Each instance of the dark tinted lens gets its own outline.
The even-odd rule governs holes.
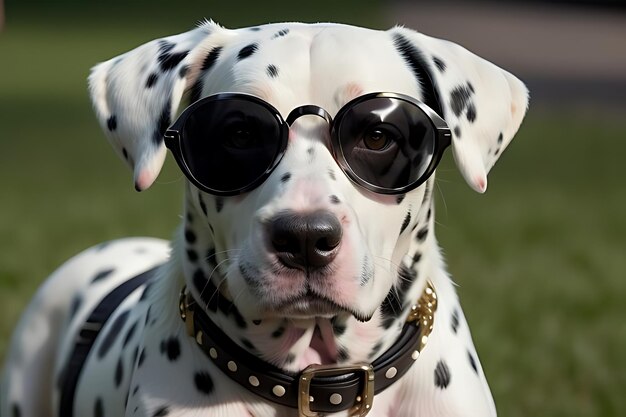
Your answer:
[[[186,121],[182,131],[182,153],[192,175],[200,182],[210,189],[226,192],[239,190],[249,185],[259,178],[273,165],[275,157],[280,150],[282,140],[280,123],[271,110],[257,103],[241,98],[226,99],[210,101],[195,109]]]
[[[426,171],[433,158],[436,136],[435,130],[428,116],[416,105],[397,98],[376,97],[356,104],[347,110],[338,122],[337,133],[341,149],[346,162],[354,173],[361,179],[373,185],[388,189],[398,189],[416,182]]]

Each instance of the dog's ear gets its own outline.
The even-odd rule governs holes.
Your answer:
[[[210,53],[211,42],[201,42],[215,31],[225,30],[212,22],[206,22],[197,28],[185,33],[149,42],[119,56],[97,65],[93,68],[89,77],[89,91],[97,117],[110,142],[118,153],[134,171],[135,188],[139,191],[146,189],[154,182],[162,167],[166,152],[163,140],[163,134],[175,116],[184,93],[194,88],[196,80],[205,68],[202,61],[208,54],[203,50],[208,48]]]
[[[523,83],[510,73],[477,56],[460,46],[451,42],[430,37],[414,31],[402,28],[394,28],[391,32],[395,46],[416,75],[422,79],[421,85],[432,82],[438,97],[435,97],[443,111],[443,116],[453,133],[452,147],[455,161],[464,178],[473,189],[481,193],[485,191],[487,186],[487,174],[516,133],[526,112],[528,101],[528,91]]]

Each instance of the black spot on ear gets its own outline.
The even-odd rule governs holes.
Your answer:
[[[451,321],[451,326],[453,333],[457,334],[459,323],[459,313],[457,309],[456,309],[452,312]]]
[[[100,359],[104,358],[114,343],[116,339],[128,318],[129,314],[129,310],[125,310],[125,311],[118,315],[114,321],[107,330],[106,334],[102,337],[102,341],[98,350],[98,358]]]
[[[404,199],[406,196],[406,194],[401,194],[396,197],[396,202],[397,204],[401,204]]]
[[[169,361],[173,361],[177,360],[180,355],[181,351],[180,344],[179,340],[175,337],[171,337],[166,339],[161,342],[160,348],[161,354],[166,355]]]
[[[422,86],[422,101],[439,115],[443,117],[443,113],[440,106],[437,92],[434,81],[430,78],[429,65],[421,51],[404,36],[396,32],[393,36],[393,42],[396,49],[403,58],[413,73],[418,84]]]
[[[272,78],[276,78],[278,75],[278,69],[275,65],[271,64],[267,66],[267,71],[268,75]]]
[[[179,71],[179,77],[181,78],[185,78],[187,73],[188,73],[189,67],[188,65],[185,65],[181,67]]]
[[[411,216],[410,212],[407,212],[400,231],[400,234],[402,234],[408,226],[411,220]]]
[[[435,369],[434,374],[435,385],[439,388],[444,389],[450,384],[451,376],[449,369],[445,362],[441,359],[437,364]]]
[[[313,147],[309,147],[306,151],[309,156],[312,157],[314,154],[315,153],[315,149]]]
[[[446,64],[439,58],[437,57],[433,57],[433,62],[437,68],[441,73],[445,72],[446,68]]]
[[[128,329],[124,338],[122,347],[126,347],[133,336],[135,331],[138,323],[136,320]]]
[[[425,226],[425,227],[419,230],[416,236],[416,239],[421,242],[424,241],[428,233],[428,226]]]
[[[330,202],[333,204],[339,204],[340,202],[339,198],[335,195],[331,195],[330,198]]]
[[[163,406],[159,408],[158,408],[153,415],[153,417],[164,417],[168,415],[169,413],[169,409],[167,406]]]
[[[123,379],[123,366],[121,356],[118,360],[116,367],[114,379],[115,385],[115,387],[119,387]]]
[[[238,54],[238,60],[242,60],[249,57],[255,53],[258,49],[258,44],[254,43],[249,45],[248,45],[241,49]]]
[[[158,79],[158,75],[155,73],[151,73],[148,77],[146,83],[146,88],[151,88],[156,83]]]
[[[186,251],[188,259],[192,262],[196,262],[198,259],[198,255],[196,251],[192,249],[187,249]]]
[[[111,115],[107,120],[107,127],[109,131],[115,131],[117,127],[117,119],[115,115]]]
[[[92,284],[96,282],[100,281],[106,278],[110,275],[116,270],[112,268],[111,269],[107,269],[100,271],[92,278],[91,282]]]
[[[221,197],[215,197],[215,202],[216,212],[219,213],[221,212],[224,206],[224,199]]]
[[[280,182],[286,183],[291,177],[291,173],[286,173],[282,175],[280,180],[282,181]]]
[[[476,374],[478,374],[478,368],[474,357],[470,351],[468,349],[467,354],[468,352],[468,357],[470,364],[470,365]]]
[[[97,397],[94,406],[94,417],[104,417],[104,409],[102,399],[99,397]]]
[[[168,101],[165,105],[157,121],[157,127],[153,135],[153,140],[156,145],[159,146],[163,140],[163,136],[165,132],[169,126],[171,122],[171,103]]]
[[[11,407],[12,413],[12,417],[21,417],[21,410],[17,403],[16,405],[14,402]]]
[[[461,131],[459,126],[455,126],[453,129],[454,134],[456,139],[460,139],[461,137]]]
[[[195,234],[192,230],[188,229],[186,229],[185,232],[185,238],[188,243],[193,244],[196,240],[197,239]]]
[[[450,105],[452,110],[454,114],[458,117],[462,112],[470,103],[470,99],[473,91],[469,88],[470,84],[466,85],[456,86],[451,92],[450,97]]]
[[[469,122],[474,122],[476,118],[476,109],[474,104],[472,103],[471,102],[468,106],[466,114],[466,116]]]
[[[275,34],[273,35],[272,39],[274,39],[285,36],[286,35],[289,33],[289,29],[287,28],[279,31]]]
[[[197,390],[204,394],[209,395],[213,392],[214,386],[211,376],[208,372],[196,372],[194,376],[194,383]]]
[[[497,142],[499,145],[502,144],[503,140],[503,135],[504,134],[500,133],[497,139]]]
[[[253,32],[259,31],[262,29],[258,27],[252,27],[248,29],[251,31],[255,31]]]
[[[175,46],[174,44],[166,41],[160,41],[159,56],[158,54],[157,60],[159,63],[162,71],[169,71],[176,67],[187,55],[189,51],[184,51],[173,53],[171,51]]]

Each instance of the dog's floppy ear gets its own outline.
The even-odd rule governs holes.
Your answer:
[[[110,142],[118,153],[134,171],[135,188],[139,191],[146,189],[153,183],[160,171],[164,161],[166,151],[163,141],[163,133],[173,120],[184,92],[193,87],[196,80],[203,69],[202,59],[207,54],[197,50],[200,42],[215,31],[224,29],[211,22],[206,22],[197,28],[185,33],[152,41],[124,54],[97,65],[93,68],[89,77],[89,92],[100,124]],[[205,41],[201,49],[208,47]]]
[[[422,80],[421,85],[428,81],[433,83],[438,97],[436,97],[443,111],[443,116],[453,133],[453,152],[456,163],[463,176],[471,187],[478,192],[485,192],[487,185],[487,174],[516,133],[526,112],[528,101],[528,91],[523,83],[513,75],[491,63],[477,56],[460,46],[451,42],[430,37],[414,31],[402,28],[395,28],[391,31],[395,46],[418,77],[426,76],[430,80]]]

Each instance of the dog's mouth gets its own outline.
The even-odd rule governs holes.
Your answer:
[[[349,308],[341,306],[329,298],[315,294],[309,290],[308,292],[303,295],[287,300],[272,308],[272,312],[292,318],[330,318],[340,313],[347,312],[353,315],[357,313],[352,311]]]

